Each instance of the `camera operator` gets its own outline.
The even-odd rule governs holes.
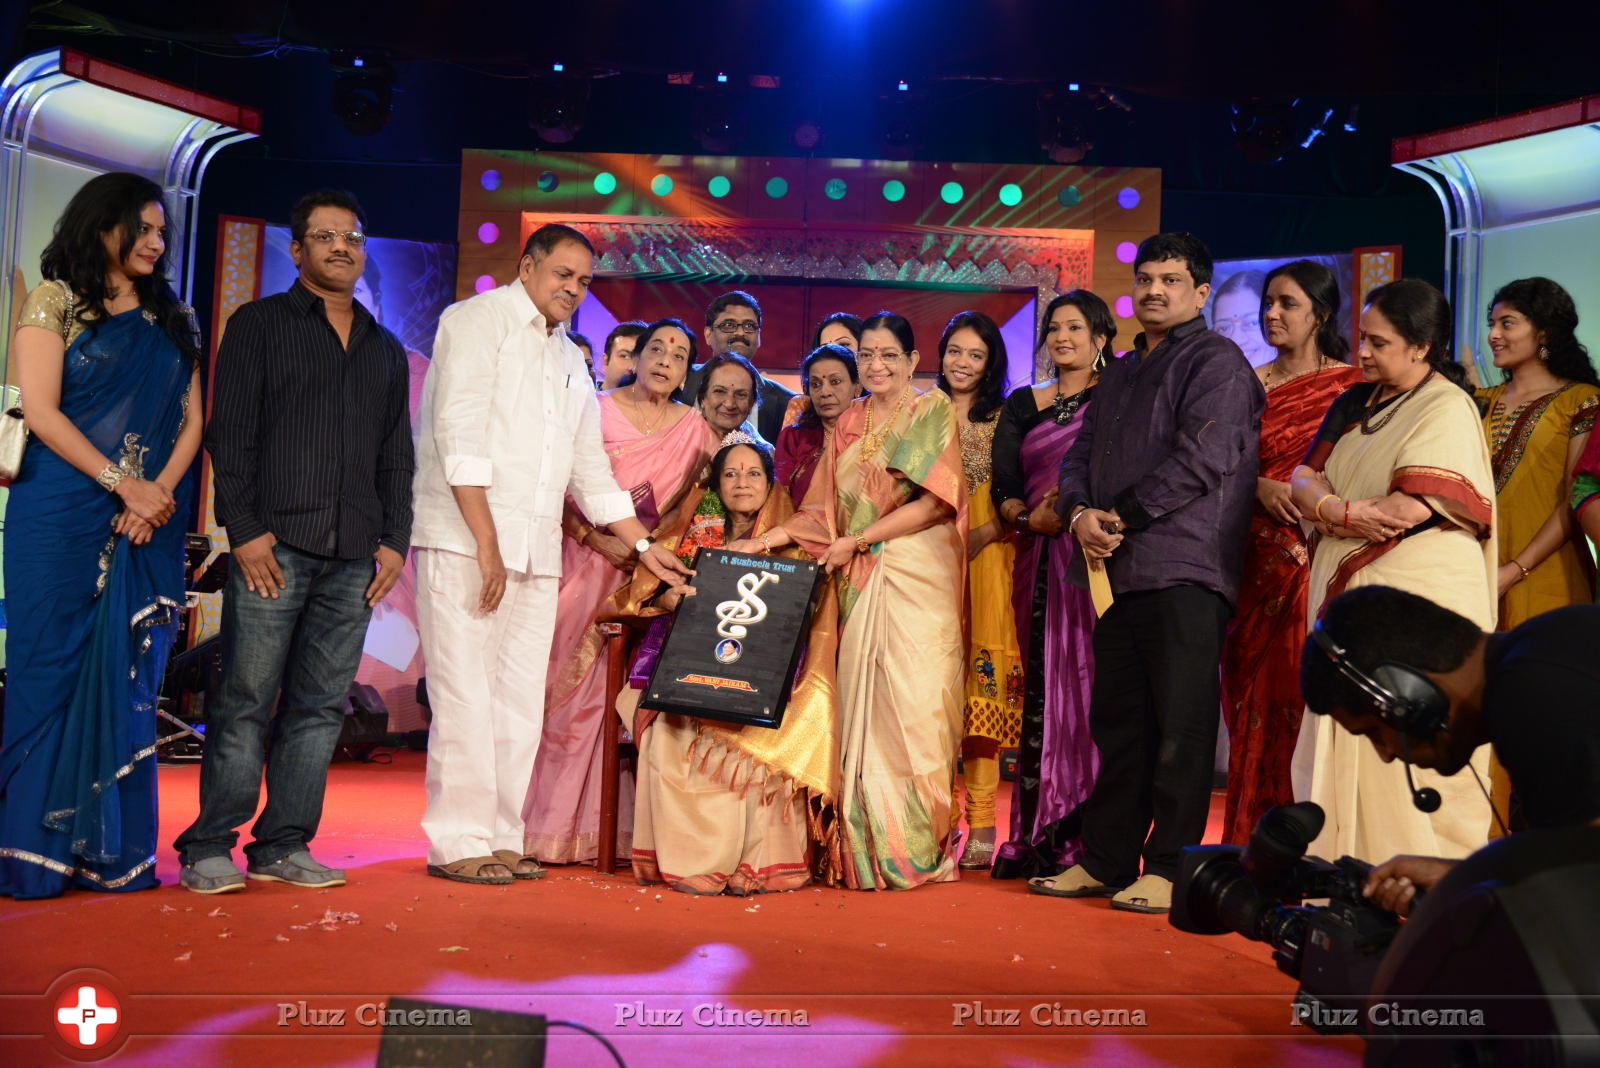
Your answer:
[[[1448,775],[1460,772],[1479,745],[1490,743],[1510,776],[1527,830],[1600,826],[1600,605],[1576,605],[1545,613],[1508,632],[1485,634],[1472,622],[1419,596],[1384,586],[1365,586],[1334,598],[1306,641],[1301,670],[1301,689],[1311,712],[1329,715],[1349,732],[1368,738],[1382,759],[1414,765]],[[1373,902],[1407,916],[1418,893],[1433,888],[1458,862],[1430,857],[1398,856],[1373,869],[1362,890]],[[1438,806],[1437,792],[1413,789],[1414,802],[1426,812]]]

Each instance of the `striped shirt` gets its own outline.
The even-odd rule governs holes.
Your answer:
[[[404,347],[357,301],[347,348],[326,317],[323,300],[297,281],[288,291],[243,305],[231,316],[218,349],[213,382],[213,408],[205,439],[214,469],[217,514],[235,546],[269,532],[296,549],[329,557],[356,559],[372,555],[380,544],[406,555],[412,522],[413,445],[409,422],[409,370]]]

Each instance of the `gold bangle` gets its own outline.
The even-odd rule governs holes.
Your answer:
[[[1531,573],[1529,568],[1523,566],[1517,558],[1513,557],[1510,562],[1517,566],[1521,574],[1522,579],[1527,579]]]
[[[864,554],[870,552],[870,544],[865,538],[863,533],[856,533],[855,538],[856,552]]]
[[[1314,515],[1317,520],[1325,523],[1330,522],[1321,515],[1321,508],[1323,503],[1329,499],[1337,499],[1337,495],[1332,493],[1328,493],[1319,498],[1314,507]]]
[[[763,533],[759,538],[760,543],[761,543],[766,554],[772,554],[773,550],[770,544],[768,533]]]
[[[587,538],[596,528],[580,521],[577,525],[573,535],[576,541],[581,545],[585,543]]]

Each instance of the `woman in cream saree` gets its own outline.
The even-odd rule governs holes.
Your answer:
[[[813,615],[803,661],[781,723],[777,728],[723,723],[638,707],[665,627],[653,623],[634,665],[632,683],[619,697],[618,708],[639,749],[632,862],[636,879],[691,893],[740,895],[795,889],[812,880],[814,843],[823,859],[838,842],[831,809],[838,796],[839,758],[834,670],[837,653],[837,608],[829,585]],[[712,460],[711,488],[698,490],[685,504],[685,525],[661,539],[689,564],[698,550],[723,548],[737,539],[758,539],[794,513],[787,491],[773,482],[772,458],[737,430]],[[678,591],[662,591],[659,579],[637,567],[633,584],[615,601],[615,617],[630,620],[661,619],[677,605]],[[792,547],[782,555],[804,557],[803,551]]]
[[[1296,503],[1300,504],[1302,473],[1321,467],[1323,483],[1315,494],[1332,496],[1302,510],[1309,518],[1320,507],[1327,520],[1341,520],[1346,502],[1357,517],[1372,499],[1403,493],[1427,505],[1430,517],[1392,537],[1366,537],[1343,525],[1325,527],[1313,553],[1308,623],[1316,621],[1328,599],[1359,585],[1387,585],[1424,596],[1492,631],[1495,623],[1497,550],[1494,535],[1494,480],[1478,413],[1470,396],[1435,368],[1432,358],[1416,370],[1420,383],[1373,404],[1384,379],[1356,385],[1334,403],[1306,465],[1296,471]],[[1293,766],[1295,796],[1319,803],[1328,817],[1323,831],[1308,852],[1329,859],[1346,854],[1377,863],[1401,853],[1459,859],[1485,844],[1491,821],[1490,807],[1473,773],[1486,785],[1490,753],[1481,748],[1467,771],[1446,778],[1423,768],[1412,769],[1417,785],[1438,790],[1444,803],[1431,815],[1416,809],[1401,766],[1384,763],[1367,740],[1344,731],[1329,716],[1307,715],[1303,720]],[[1369,325],[1370,305],[1362,321],[1364,333],[1380,329]]]

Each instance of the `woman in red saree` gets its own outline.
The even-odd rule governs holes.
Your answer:
[[[1299,689],[1299,659],[1305,631],[1310,555],[1298,512],[1289,497],[1289,476],[1306,452],[1334,398],[1363,377],[1348,361],[1349,343],[1339,330],[1340,295],[1334,274],[1319,263],[1301,260],[1281,265],[1267,275],[1261,318],[1263,334],[1277,350],[1277,357],[1256,370],[1268,395],[1260,433],[1260,467],[1237,609],[1223,649],[1224,716],[1230,740],[1224,842],[1246,844],[1257,821],[1269,808],[1294,801],[1289,770],[1304,708]]]

